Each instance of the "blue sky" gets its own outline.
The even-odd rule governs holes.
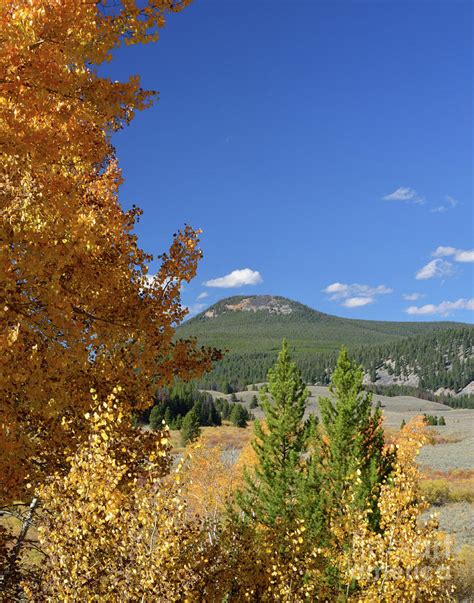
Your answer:
[[[286,296],[328,313],[359,318],[397,320],[432,320],[447,316],[453,320],[473,321],[473,248],[472,111],[472,2],[459,1],[351,1],[339,0],[290,2],[261,0],[251,3],[234,0],[199,0],[170,19],[157,44],[120,49],[106,71],[118,80],[140,73],[143,87],[160,91],[160,100],[153,108],[138,115],[130,126],[113,137],[126,180],[121,190],[122,206],[139,205],[145,213],[137,228],[141,247],[157,255],[170,243],[172,234],[186,222],[202,229],[203,257],[196,280],[184,289],[183,299],[195,312],[228,295],[267,293]]]

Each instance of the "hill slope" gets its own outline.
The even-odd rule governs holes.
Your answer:
[[[286,337],[298,352],[336,350],[344,344],[350,347],[368,344],[380,344],[401,339],[409,336],[447,328],[457,323],[445,322],[393,322],[358,320],[337,317],[319,312],[299,303],[283,297],[263,295],[261,296],[237,296],[224,299],[213,305],[209,309],[186,322],[178,330],[178,335],[182,337],[195,336],[202,343],[226,349],[231,353],[266,352],[274,352],[280,348],[282,338]]]
[[[400,322],[368,321],[342,318],[325,314],[283,297],[269,296],[236,296],[222,300],[177,329],[179,337],[196,336],[201,344],[212,345],[228,351],[225,356],[201,382],[202,386],[223,391],[231,387],[240,389],[246,385],[264,380],[268,370],[274,362],[283,337],[287,338],[293,350],[293,354],[307,383],[327,384],[340,347],[345,344],[350,348],[352,357],[364,366],[367,372],[367,380],[382,386],[411,387],[434,392],[439,388],[448,388],[450,393],[468,393],[461,390],[470,384],[474,377],[474,327],[452,322]]]

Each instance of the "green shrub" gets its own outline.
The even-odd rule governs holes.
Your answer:
[[[450,491],[449,486],[443,479],[433,479],[421,482],[420,488],[423,495],[431,505],[440,506],[450,501]]]

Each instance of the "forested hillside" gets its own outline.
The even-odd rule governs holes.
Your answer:
[[[180,337],[196,336],[200,343],[226,349],[232,353],[275,352],[280,348],[282,338],[287,338],[298,352],[318,352],[339,349],[342,345],[353,346],[372,344],[380,344],[401,339],[408,336],[444,329],[454,324],[450,322],[397,322],[361,320],[342,318],[322,313],[302,304],[283,297],[265,295],[261,296],[235,296],[224,299],[182,325],[177,332]]]
[[[329,384],[339,347],[344,344],[350,348],[351,356],[366,369],[366,384],[373,383],[387,392],[421,394],[427,392],[448,398],[454,395],[470,395],[470,391],[462,392],[474,379],[474,326],[446,322],[404,323],[363,321],[340,318],[323,314],[298,303],[283,298],[260,296],[251,298],[237,297],[224,299],[204,313],[189,321],[178,331],[180,336],[195,335],[200,342],[219,346],[228,350],[227,355],[199,382],[203,387],[225,391],[237,390],[254,383],[263,381],[268,370],[275,361],[279,338],[287,336],[294,356],[305,380],[309,383]]]
[[[458,327],[407,338],[394,344],[386,344],[381,346],[363,347],[354,351],[354,355],[369,372],[371,382],[384,384],[391,381],[415,386],[434,391],[440,388],[450,389],[454,393],[459,393],[474,380],[474,327]]]

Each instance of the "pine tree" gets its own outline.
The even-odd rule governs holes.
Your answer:
[[[253,409],[258,407],[258,399],[256,395],[253,395],[252,399],[250,403],[250,409]]]
[[[267,387],[260,390],[261,406],[265,416],[265,422],[255,421],[254,427],[256,436],[253,446],[257,459],[253,474],[246,473],[244,489],[237,493],[237,503],[247,518],[251,518],[268,527],[291,527],[298,514],[298,493],[302,476],[302,456],[306,450],[307,430],[303,418],[309,393],[294,362],[291,361],[286,340],[284,340],[274,368],[269,370]]]
[[[195,408],[193,407],[186,415],[183,420],[181,430],[181,442],[183,446],[198,439],[201,433],[199,417],[197,413]]]
[[[236,427],[245,428],[249,419],[249,414],[247,409],[240,404],[234,404],[230,416],[230,420]]]
[[[172,413],[169,407],[167,407],[164,414],[164,419],[165,423],[168,427],[168,429],[171,425],[173,421]]]
[[[379,406],[372,412],[372,394],[363,390],[363,369],[350,361],[346,348],[342,348],[330,385],[330,391],[336,400],[321,397],[320,402],[324,440],[323,452],[325,468],[324,484],[322,490],[326,499],[325,506],[329,513],[337,513],[344,492],[350,483],[358,477],[359,484],[356,489],[355,501],[357,506],[362,509],[369,505],[373,512],[371,516],[371,525],[376,529],[378,524],[377,502],[380,486],[390,469],[390,459],[384,452],[384,443],[381,412]]]
[[[163,422],[164,414],[162,406],[158,404],[152,407],[149,418],[149,425],[152,430],[159,430],[163,428]]]

